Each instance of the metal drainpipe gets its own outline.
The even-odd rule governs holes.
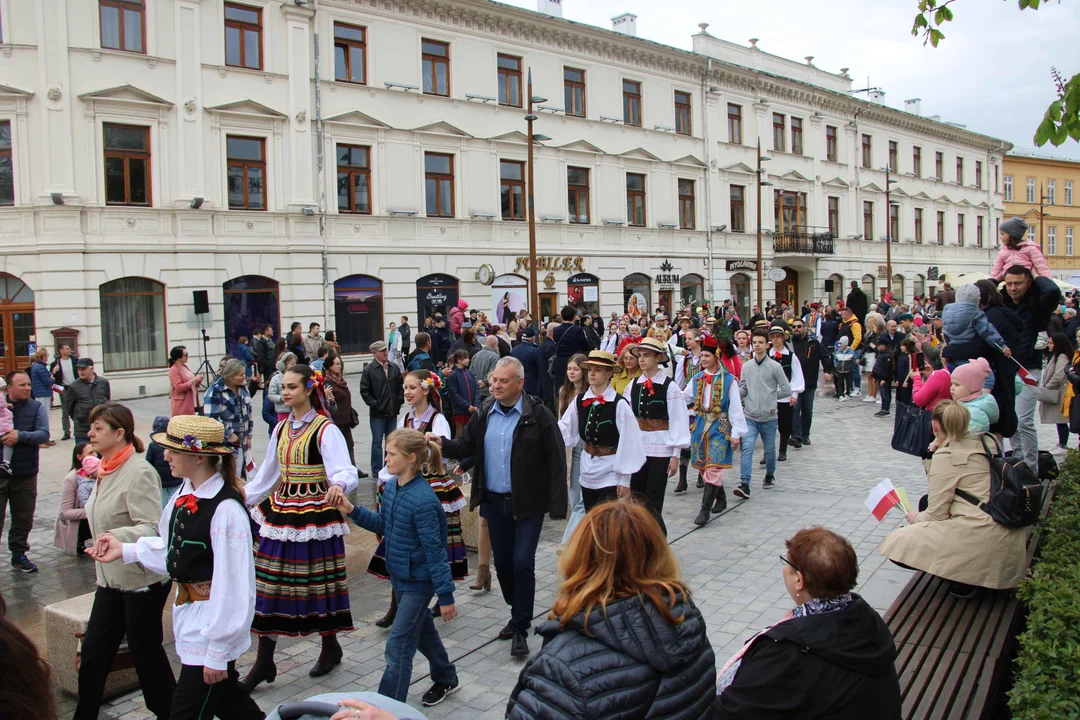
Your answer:
[[[702,79],[702,87],[703,131],[705,174],[704,184],[705,198],[705,215],[707,254],[707,262],[709,278],[708,290],[710,303],[715,307],[717,300],[715,289],[714,247],[711,215],[711,206],[713,198],[711,191],[711,171],[708,106],[707,96],[708,90],[708,83],[712,70],[712,61],[710,57],[707,61],[707,69]]]
[[[328,258],[326,236],[327,213],[324,171],[324,131],[321,110],[320,40],[318,26],[318,0],[315,0],[313,8],[314,12],[312,19],[314,34],[314,46],[315,110],[317,145],[317,180],[319,187],[319,228],[321,244],[323,327],[327,327],[329,322],[328,289]]]

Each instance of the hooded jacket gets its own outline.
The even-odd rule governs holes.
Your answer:
[[[1052,279],[1052,273],[1045,258],[1035,242],[1026,240],[1011,248],[1008,244],[1002,246],[993,264],[990,274],[992,278],[1003,279],[1005,271],[1012,266],[1019,265],[1029,268],[1034,276],[1043,276]]]
[[[463,300],[459,300],[456,306],[452,307],[449,312],[449,328],[451,333],[455,336],[460,336],[462,325],[464,321],[464,312],[468,307],[467,301]]]
[[[988,319],[986,315],[978,306],[980,298],[979,291],[974,285],[962,285],[956,292],[956,301],[946,306],[942,314],[943,327],[949,346],[971,343],[977,335],[993,346],[1000,348],[1006,343]]]
[[[531,718],[677,718],[684,720],[711,717],[716,684],[715,660],[701,613],[690,600],[678,600],[671,614],[684,619],[679,625],[670,625],[651,602],[639,595],[608,603],[606,613],[598,607],[590,613],[586,630],[584,612],[573,616],[561,632],[557,620],[546,621],[536,632],[544,638],[543,649],[528,660],[509,699],[505,717],[515,720]]]
[[[716,700],[714,718],[718,720],[771,720],[778,718],[845,720],[899,720],[901,711],[900,689],[894,662],[896,651],[891,633],[882,618],[858,595],[852,594],[854,602],[844,610],[801,617],[779,623],[757,637],[745,653],[732,683]]]

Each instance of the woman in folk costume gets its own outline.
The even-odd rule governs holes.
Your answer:
[[[335,634],[353,629],[346,572],[344,536],[349,531],[340,512],[334,506],[337,498],[357,488],[357,469],[351,464],[345,438],[329,418],[324,394],[322,373],[303,365],[294,365],[284,373],[281,395],[291,414],[276,426],[264,462],[246,488],[248,505],[259,528],[255,558],[257,594],[252,632],[259,636],[257,661],[243,681],[249,690],[264,680],[271,683],[277,675],[273,657],[277,635],[304,636],[318,632],[322,637],[322,653],[308,675],[316,677],[328,674],[341,661],[342,653]]]
[[[442,384],[438,374],[423,370],[414,370],[404,377],[404,397],[410,408],[404,417],[398,420],[398,428],[414,429],[423,434],[430,432],[448,439],[451,435],[449,423],[442,413],[439,392]],[[447,517],[447,559],[450,564],[451,574],[455,581],[465,579],[468,575],[467,549],[463,541],[460,511],[469,503],[441,460],[436,467],[424,463],[423,474],[439,500]],[[385,560],[385,539],[379,536],[379,544],[368,566],[368,572],[383,579],[391,579]],[[375,513],[379,511],[385,484],[396,478],[384,467],[378,475]],[[398,607],[393,592],[391,606],[383,618],[376,622],[377,627],[391,627]],[[433,616],[440,617],[438,603],[432,609]]]
[[[177,720],[219,716],[239,720],[260,720],[265,716],[239,681],[234,661],[248,649],[256,595],[256,583],[251,547],[250,521],[244,507],[244,486],[237,473],[236,460],[221,423],[207,417],[183,415],[170,418],[166,432],[152,435],[152,439],[165,449],[165,457],[174,476],[185,479],[161,514],[157,536],[143,537],[132,543],[120,543],[110,532],[99,535],[91,554],[104,563],[122,559],[124,563],[136,563],[153,572],[167,573],[178,585],[172,618],[176,649],[182,664],[169,718]]]
[[[740,446],[740,439],[747,431],[738,382],[720,361],[718,343],[714,335],[705,335],[701,343],[701,370],[682,392],[691,409],[691,464],[698,471],[705,484],[701,509],[694,523],[700,527],[710,520],[710,505],[713,515],[722,512],[728,504],[722,481],[723,471],[732,467],[734,449]]]
[[[685,390],[694,376],[700,371],[701,355],[701,331],[693,328],[688,328],[683,335],[685,347],[681,353],[676,356],[675,373],[674,377],[680,390]],[[684,448],[680,454],[679,481],[673,493],[678,494],[685,493],[688,489],[687,476],[691,453],[689,448]],[[697,482],[697,488],[702,488],[704,484],[700,477]]]

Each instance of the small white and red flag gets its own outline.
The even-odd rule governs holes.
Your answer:
[[[1022,382],[1026,385],[1034,387],[1038,387],[1039,383],[1038,380],[1033,377],[1030,372],[1026,370],[1023,366],[1018,364],[1018,375]]]
[[[256,464],[253,457],[249,456],[246,461],[245,468],[248,479],[251,479],[254,475],[257,469]]]
[[[899,495],[889,479],[885,479],[872,489],[864,503],[878,521],[882,521],[892,507],[898,505],[902,505]]]

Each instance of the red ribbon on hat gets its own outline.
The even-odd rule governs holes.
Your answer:
[[[651,378],[645,378],[644,386],[648,392],[650,396],[654,396],[654,384]]]
[[[590,407],[594,403],[598,404],[603,405],[607,402],[605,397],[601,395],[590,398],[584,399],[582,403],[585,408]]]
[[[186,508],[190,513],[194,514],[197,510],[197,500],[194,494],[188,494],[178,498],[175,504],[176,508]]]

